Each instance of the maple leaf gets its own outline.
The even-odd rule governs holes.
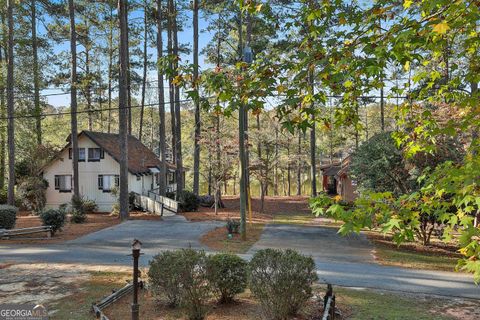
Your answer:
[[[433,26],[433,31],[439,34],[445,34],[450,28],[447,23],[448,22],[443,21],[443,22],[437,24]]]

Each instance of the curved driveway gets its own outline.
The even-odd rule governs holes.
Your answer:
[[[261,239],[243,256],[248,259],[257,250],[268,247],[296,249],[314,258],[321,281],[338,285],[354,287],[367,287],[390,290],[480,299],[480,287],[474,285],[472,276],[450,272],[424,271],[394,267],[381,266],[374,263],[369,242],[363,235],[344,237],[339,236],[334,228],[270,224],[265,229]],[[218,226],[223,226],[225,222],[189,222],[180,216],[166,218],[162,221],[130,221],[105,229],[101,230],[64,244],[42,245],[0,245],[0,261],[80,263],[94,265],[131,265],[130,244],[134,237],[140,239],[143,243],[141,263],[147,265],[152,256],[160,251],[165,250],[191,247],[210,251],[199,242],[201,235]]]

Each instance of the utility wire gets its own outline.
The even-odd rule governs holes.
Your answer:
[[[0,120],[19,119],[35,118],[42,117],[42,118],[52,116],[56,116],[69,115],[73,114],[69,111],[64,112],[52,113],[43,113],[39,115],[32,115],[34,114],[26,115],[15,115],[11,117],[0,117]],[[97,109],[84,110],[76,111],[74,114],[94,113],[99,112],[119,110],[118,106],[113,108]],[[155,103],[141,105],[137,105],[125,107],[127,109],[131,109],[145,107],[150,107],[164,105],[171,103],[169,102],[164,102],[163,104]],[[187,102],[193,101],[193,99],[184,99],[182,100],[174,101],[174,103],[178,103]]]

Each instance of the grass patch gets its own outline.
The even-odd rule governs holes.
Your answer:
[[[67,319],[72,320],[90,320],[95,318],[95,317],[92,311],[92,303],[98,301],[112,292],[112,289],[119,289],[125,285],[127,279],[132,277],[128,274],[124,273],[102,272],[92,272],[89,280],[79,284],[75,294],[61,299],[49,305],[49,312],[54,311],[50,317],[51,320],[63,320]]]
[[[421,253],[415,252],[405,251],[399,248],[392,248],[388,246],[380,245],[376,244],[376,254],[377,260],[380,264],[387,265],[400,266],[408,268],[424,269],[429,270],[454,271],[458,258],[454,257],[437,254],[429,254],[425,252]]]
[[[274,217],[273,222],[279,224],[286,224],[303,225],[307,225],[312,223],[315,217],[313,214],[297,213],[278,213],[280,214],[275,214]]]
[[[393,319],[398,320],[405,319],[428,320],[438,320],[455,319],[438,313],[438,310],[443,308],[447,301],[439,299],[393,293],[389,293],[365,289],[351,289],[335,287],[337,305],[342,308],[345,318],[362,320],[369,319]],[[437,310],[434,314],[433,310]]]
[[[260,238],[264,228],[264,224],[257,224],[247,224],[247,238],[246,242],[241,240],[240,234],[234,234],[232,239],[228,239],[227,231],[225,227],[218,227],[206,233],[201,237],[200,242],[212,249],[218,251],[232,253],[246,253],[250,249],[252,245],[256,243]]]

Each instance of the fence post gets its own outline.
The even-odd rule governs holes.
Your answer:
[[[335,320],[335,295],[334,295],[332,296],[331,297],[330,312],[329,316],[329,320]]]
[[[325,309],[329,296],[330,298],[333,294],[333,289],[331,284],[327,284],[327,291],[324,297],[324,307]]]

